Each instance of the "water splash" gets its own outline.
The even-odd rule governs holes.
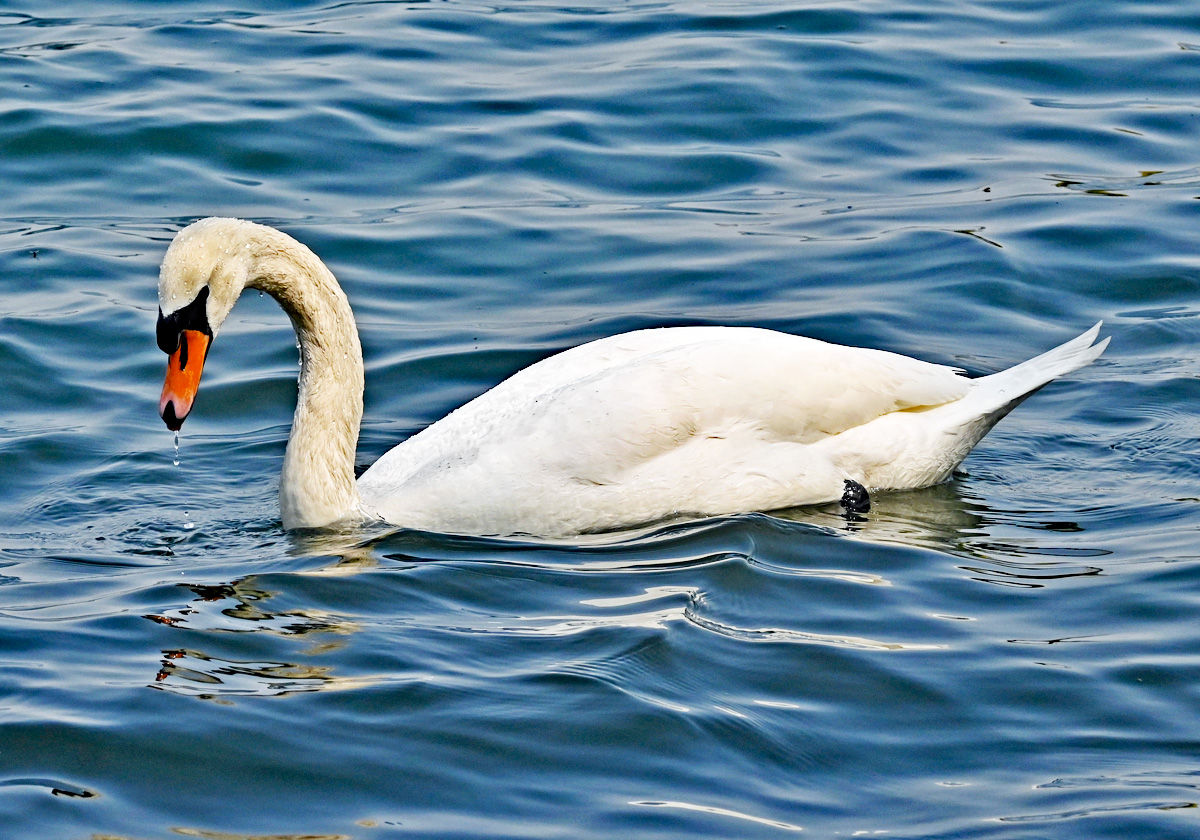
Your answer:
[[[175,429],[174,434],[173,449],[174,447],[173,462],[174,467],[180,467],[180,438],[179,431]]]

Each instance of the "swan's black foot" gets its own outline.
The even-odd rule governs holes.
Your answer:
[[[846,479],[844,492],[840,502],[841,506],[849,513],[869,513],[871,507],[869,493],[863,485],[850,479]]]

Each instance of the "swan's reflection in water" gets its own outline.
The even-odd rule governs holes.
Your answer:
[[[263,633],[278,637],[302,638],[310,644],[303,654],[312,656],[337,650],[344,645],[344,637],[358,631],[357,623],[331,613],[311,608],[272,611],[266,607],[276,593],[260,587],[254,575],[225,584],[180,584],[193,595],[187,606],[145,616],[152,621],[183,630],[225,633]],[[160,666],[152,684],[155,688],[204,697],[246,695],[269,696],[335,688],[350,688],[371,683],[369,679],[340,678],[333,675],[331,666],[280,661],[238,660],[218,656],[202,650],[184,647],[162,651]]]
[[[327,555],[332,562],[307,574],[333,575],[350,574],[378,567],[381,562],[408,564],[462,560],[468,556],[488,563],[605,572],[627,571],[706,564],[733,553],[755,561],[756,532],[771,532],[794,524],[872,544],[929,550],[950,556],[975,580],[1002,585],[1036,587],[1051,579],[1101,574],[1096,559],[1112,553],[1096,546],[1052,544],[1047,535],[1058,534],[1076,544],[1087,529],[1077,522],[1060,518],[1057,511],[1003,510],[963,491],[960,481],[954,480],[925,489],[875,494],[869,514],[849,514],[836,504],[734,516],[651,524],[639,529],[554,540],[516,537],[469,537],[438,535],[378,525],[370,535],[352,531],[304,534],[293,542],[293,552],[300,556]],[[841,570],[845,576],[861,576],[856,570]]]
[[[236,632],[265,632],[283,636],[308,636],[312,634],[343,635],[356,632],[357,628],[352,620],[316,609],[292,609],[273,611],[266,608],[267,604],[277,593],[258,587],[257,576],[248,576],[228,584],[179,584],[180,588],[195,594],[188,606],[145,617],[163,624],[197,630]],[[330,639],[322,644],[337,644]]]
[[[930,549],[955,554],[967,551],[972,542],[986,533],[987,508],[964,497],[956,483],[948,482],[921,490],[873,494],[871,512],[859,515],[846,513],[837,504],[776,511],[774,515],[789,521],[805,523],[874,543]]]
[[[199,651],[182,649],[164,652],[164,657],[155,681],[155,687],[178,693],[206,697],[255,696],[279,696],[293,693],[369,684],[369,681],[350,681],[337,679],[329,673],[331,668],[282,662],[236,661],[216,658]]]
[[[934,550],[959,560],[959,568],[981,582],[1009,586],[1037,588],[1054,579],[1102,574],[1103,570],[1093,559],[1109,555],[1111,551],[1093,546],[1047,544],[1047,534],[1081,535],[1087,531],[1080,523],[1052,518],[1054,511],[1034,512],[993,508],[965,494],[956,480],[920,490],[875,495],[870,513],[862,516],[847,514],[835,506],[793,509],[774,513],[781,518],[812,525],[872,543]],[[1038,536],[1020,537],[1018,531],[1035,531]]]
[[[426,534],[432,542],[465,541],[478,545],[601,548],[631,546],[687,534],[717,523],[768,518],[804,523],[880,542],[950,551],[978,537],[987,537],[989,526],[1010,521],[1024,512],[999,510],[965,489],[963,483],[957,478],[923,489],[872,494],[870,512],[864,515],[849,515],[837,504],[832,504],[784,509],[768,512],[704,518],[684,517],[634,528],[562,538],[465,536]],[[416,535],[423,533],[382,523],[359,527],[291,532],[292,552],[295,556],[342,555],[337,565],[371,564],[370,546],[400,534]],[[1068,533],[1085,530],[1076,522],[1055,520],[1024,522],[1024,527]]]
[[[357,620],[302,602],[306,597],[320,605],[352,597],[364,620],[414,633],[479,634],[497,638],[543,638],[611,631],[665,633],[682,624],[738,642],[813,645],[882,652],[943,649],[938,633],[923,629],[912,639],[877,621],[890,607],[886,597],[843,596],[842,584],[889,588],[895,575],[909,575],[913,562],[954,567],[970,581],[1039,589],[1059,579],[1101,574],[1099,549],[1048,544],[1059,534],[1076,541],[1085,529],[1076,523],[989,508],[952,482],[924,490],[876,495],[870,513],[851,516],[835,505],[759,514],[658,524],[633,532],[593,535],[558,541],[450,536],[389,528],[304,533],[291,536],[293,557],[319,563],[282,573],[265,585],[264,577],[248,576],[229,583],[180,587],[191,595],[186,605],[146,617],[193,634],[178,647],[164,651],[154,687],[199,696],[278,695],[372,684],[371,677],[335,675],[341,657],[312,662],[307,658],[337,651],[360,627]],[[830,632],[822,630],[823,613],[776,600],[796,597],[862,600],[861,618]],[[200,643],[195,633],[257,633],[279,640],[272,646],[251,648],[256,655],[232,657]],[[414,572],[353,595],[334,579],[317,585],[314,578]],[[768,599],[749,611],[741,606],[749,596],[730,591],[727,575],[734,573]],[[777,582],[783,578],[833,581],[816,595]],[[465,585],[465,568],[511,594],[511,598]],[[304,638],[308,649],[280,651],[279,643]],[[565,582],[574,599],[562,600],[564,577],[583,574],[591,580]],[[919,550],[882,554],[869,545]],[[283,599],[273,585],[289,590]]]

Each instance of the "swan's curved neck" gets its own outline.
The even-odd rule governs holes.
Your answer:
[[[246,285],[272,295],[289,315],[295,328],[301,353],[298,400],[281,476],[280,503],[284,528],[319,527],[356,514],[360,502],[353,469],[363,407],[364,373],[361,345],[349,301],[329,269],[307,248],[281,233],[279,241],[259,241],[251,244],[256,259]]]

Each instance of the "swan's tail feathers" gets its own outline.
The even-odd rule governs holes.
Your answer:
[[[989,416],[993,424],[1031,395],[1050,382],[1095,361],[1107,347],[1111,337],[1096,341],[1103,322],[1099,322],[1082,335],[1038,356],[1000,372],[974,380],[971,393],[963,401],[969,400],[980,413]]]

